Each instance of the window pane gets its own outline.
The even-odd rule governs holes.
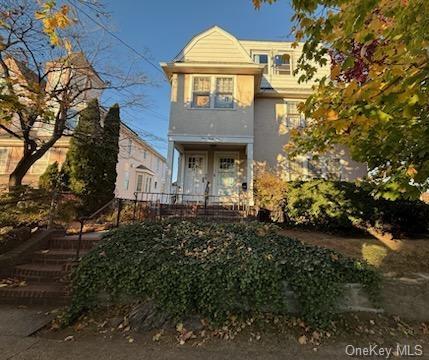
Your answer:
[[[201,92],[210,92],[210,77],[194,77],[193,88],[194,91]]]
[[[231,93],[232,95],[233,89],[233,79],[231,78],[216,78],[216,90],[217,92],[226,93]]]
[[[233,78],[226,77],[224,78],[216,78],[216,83],[215,108],[233,108]]]
[[[276,70],[278,74],[291,74],[291,66],[290,55],[288,54],[279,54],[274,57],[274,62]]]
[[[269,73],[268,72],[268,55],[266,54],[254,54],[253,58],[255,63],[260,64],[266,65],[265,66],[263,72],[265,74]]]
[[[268,55],[266,54],[255,54],[254,57],[254,61],[258,64],[268,64]]]
[[[299,110],[298,109],[298,102],[288,102],[287,105],[287,110],[288,114],[300,114]]]
[[[309,159],[308,162],[308,173],[310,177],[319,178],[323,177],[322,176],[322,170],[321,163],[319,160],[313,159]]]
[[[215,98],[215,107],[218,108],[233,108],[233,100],[232,95],[222,94],[217,94]]]
[[[207,95],[203,94],[198,94],[194,93],[193,96],[193,107],[204,108],[209,108],[210,106],[210,97],[207,93]]]
[[[329,180],[341,180],[341,163],[340,159],[336,158],[328,158],[326,162],[326,168],[327,176]]]
[[[290,64],[290,55],[286,54],[279,54],[275,56],[274,61],[276,65],[283,65]]]
[[[2,148],[4,149],[0,149],[0,173],[6,173],[7,168],[8,154],[8,149]]]
[[[137,192],[141,192],[142,188],[143,179],[143,175],[138,175],[137,177],[137,181],[136,190]]]

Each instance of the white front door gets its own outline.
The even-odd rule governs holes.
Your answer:
[[[185,171],[184,178],[183,201],[204,201],[205,188],[207,183],[207,157],[205,153],[187,153],[186,156]]]
[[[237,199],[239,190],[238,177],[238,153],[232,152],[215,152],[214,177],[214,195],[220,198],[216,201],[225,202],[235,202]]]

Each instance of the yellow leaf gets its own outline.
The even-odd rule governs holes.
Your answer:
[[[302,336],[298,338],[299,345],[300,344],[302,345],[307,344],[307,339],[306,335],[302,335]]]
[[[336,79],[340,73],[341,69],[339,65],[334,65],[333,67],[332,65],[331,72],[331,79]]]
[[[406,173],[409,177],[413,178],[417,173],[417,171],[413,166],[409,166]]]
[[[338,118],[338,113],[335,111],[331,109],[329,111],[328,109],[327,115],[328,116],[326,116],[328,120],[337,120]]]

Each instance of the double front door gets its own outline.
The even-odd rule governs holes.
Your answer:
[[[183,198],[184,201],[204,201],[205,195],[210,195],[209,202],[229,202],[237,197],[239,188],[238,177],[238,153],[232,152],[214,152],[213,157],[213,162],[210,167],[210,176],[208,172],[208,153],[186,153],[185,162]]]

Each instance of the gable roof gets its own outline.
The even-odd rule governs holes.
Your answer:
[[[193,37],[174,59],[173,62],[197,62],[228,63],[255,64],[244,48],[234,36],[218,26],[214,26]]]

